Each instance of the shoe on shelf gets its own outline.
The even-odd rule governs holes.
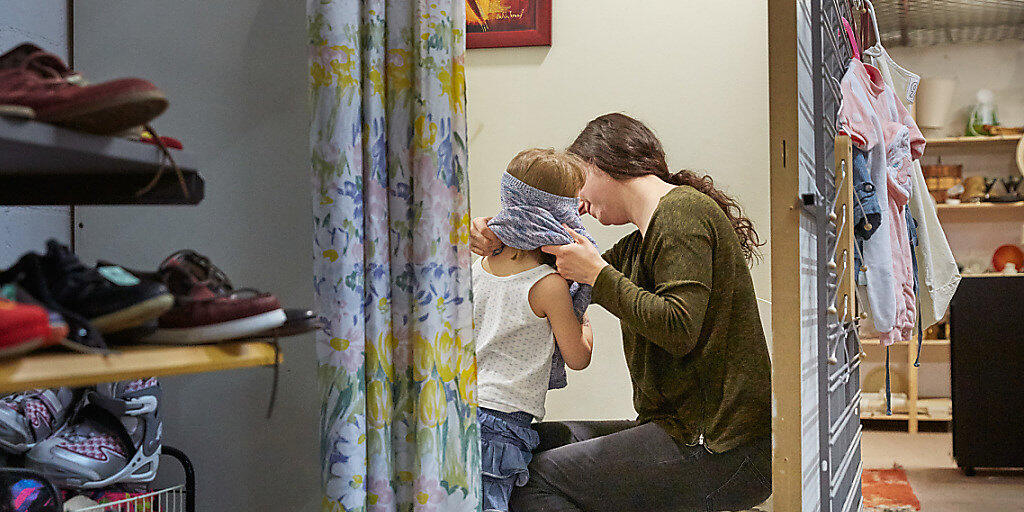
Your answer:
[[[147,123],[161,114],[169,106],[165,95],[150,82],[139,78],[124,78],[96,84],[89,84],[78,74],[73,71],[58,57],[30,43],[23,43],[0,56],[0,110],[13,112],[21,117],[28,117],[27,109],[31,109],[31,115],[37,120],[86,132],[106,135],[115,134]]]
[[[156,274],[175,296],[175,307],[160,317],[158,329],[152,334],[143,338],[141,342],[159,344],[195,344],[216,342],[254,335],[282,326],[287,318],[277,298],[270,294],[250,289],[234,289],[228,277],[206,257],[190,250],[182,250],[171,255],[162,262]],[[145,279],[153,274],[135,273]]]
[[[159,413],[159,403],[162,398],[159,382],[154,378],[97,385],[96,390],[87,392],[82,403],[66,426],[46,440],[35,445],[25,456],[25,466],[44,475],[59,486],[83,489],[96,489],[118,484],[130,484],[150,482],[156,477],[161,449],[162,423]]]
[[[54,240],[49,240],[46,254],[27,253],[10,269],[0,274],[0,283],[16,282],[46,306],[59,305],[57,312],[66,318],[70,315],[85,319],[93,327],[101,333],[112,333],[136,327],[158,317],[171,308],[174,302],[173,297],[163,285],[157,282],[140,279],[117,265],[101,265],[94,268],[86,267],[69,248]]]
[[[0,357],[22,353],[22,351],[11,347],[7,347],[3,340],[5,332],[3,317],[4,302],[14,303],[16,307],[25,306],[43,309],[47,316],[47,327],[45,336],[36,348],[41,348],[61,344],[73,349],[80,349],[75,344],[68,341],[69,327],[67,323],[59,313],[49,310],[26,291],[15,284],[0,285]],[[13,349],[9,352],[5,351],[5,347]],[[25,346],[26,352],[33,349]],[[8,330],[7,334],[11,334]]]
[[[299,308],[284,308],[286,320],[281,326],[261,332],[234,339],[237,341],[275,339],[300,335],[320,329],[321,325],[319,317],[313,311]]]
[[[23,354],[42,347],[56,343],[52,337],[49,315],[45,309],[38,306],[19,303],[0,297],[0,357],[7,357]]]
[[[67,387],[55,389],[38,389],[8,395],[0,398],[0,450],[17,455],[25,453],[38,443],[46,439],[63,426],[70,415],[80,394],[73,389]]]

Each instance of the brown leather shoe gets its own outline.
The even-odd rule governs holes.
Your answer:
[[[21,117],[33,117],[37,120],[86,132],[100,134],[115,134],[147,123],[162,113],[169,106],[165,95],[150,82],[139,78],[124,78],[92,85],[87,84],[81,76],[70,70],[60,58],[29,43],[25,43],[0,56],[0,112],[19,112]]]
[[[171,344],[194,344],[214,342],[249,336],[279,327],[286,322],[286,315],[275,296],[250,289],[235,290],[224,273],[210,262],[208,258],[190,250],[183,250],[170,255],[161,265],[157,274],[175,296],[175,306],[161,317],[156,331],[141,340],[146,343]]]

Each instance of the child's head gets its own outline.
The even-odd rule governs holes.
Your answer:
[[[541,149],[533,148],[524,150],[514,157],[507,167],[507,172],[517,179],[528,185],[548,193],[565,197],[576,197],[585,180],[585,170],[582,159],[569,153],[552,149]]]
[[[507,173],[529,186],[554,195],[575,198],[585,182],[586,173],[583,161],[578,157],[569,153],[552,149],[531,148],[521,152],[514,157],[507,167]],[[554,258],[538,249],[530,251],[513,249],[511,259],[517,259],[523,255],[530,254],[543,263],[554,264]]]

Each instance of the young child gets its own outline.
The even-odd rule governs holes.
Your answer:
[[[477,355],[479,410],[482,446],[483,511],[506,512],[513,487],[525,485],[528,479],[527,465],[539,443],[538,434],[530,428],[531,422],[542,418],[556,344],[566,365],[575,370],[585,369],[591,361],[593,333],[578,301],[575,309],[569,283],[553,269],[553,258],[537,248],[527,250],[513,248],[554,244],[561,237],[571,238],[560,225],[565,222],[582,229],[576,210],[576,196],[583,183],[584,171],[576,157],[552,150],[531,149],[522,152],[513,159],[502,179],[502,210],[491,225],[496,235],[507,244],[499,253],[477,260],[473,267],[474,323]],[[576,219],[565,219],[565,215],[575,215]]]

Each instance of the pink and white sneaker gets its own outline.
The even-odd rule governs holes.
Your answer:
[[[8,395],[0,399],[0,449],[12,454],[22,454],[46,439],[64,425],[77,400],[79,393],[70,388],[61,388],[57,389],[39,389]]]
[[[156,378],[97,385],[97,390],[87,392],[83,402],[67,425],[48,439],[35,445],[25,456],[25,466],[44,475],[59,486],[86,489],[101,488],[116,484],[148,483],[156,477],[161,449],[162,422],[157,410],[162,393]]]

